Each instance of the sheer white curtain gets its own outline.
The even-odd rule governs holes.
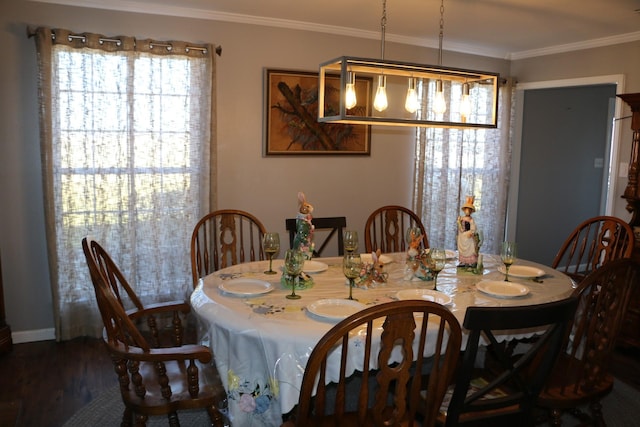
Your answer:
[[[498,129],[458,129],[418,128],[417,135],[413,208],[423,221],[432,247],[456,248],[457,220],[466,196],[475,196],[476,212],[472,215],[483,236],[482,252],[498,253],[504,234],[511,155],[511,146],[510,142],[512,109],[512,84],[508,82],[500,87],[498,107]],[[489,104],[485,93],[472,93],[473,102],[482,103],[485,107],[476,110],[489,114]],[[445,96],[450,100],[459,98],[461,94],[459,88],[445,85]],[[429,93],[424,111],[431,115],[434,88],[422,88]],[[456,110],[445,114],[459,114]]]
[[[144,303],[182,298],[191,286],[189,242],[193,224],[213,207],[210,200],[215,183],[210,165],[214,163],[215,71],[214,46],[118,37],[111,38],[96,34],[73,34],[67,30],[38,28],[35,33],[39,64],[41,142],[47,239],[57,338],[63,340],[83,335],[100,336],[102,326],[80,240],[90,234],[108,250]]]

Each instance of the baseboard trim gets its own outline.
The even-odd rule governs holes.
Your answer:
[[[13,344],[25,343],[30,342],[50,340],[55,340],[55,328],[46,328],[48,329],[30,330],[26,331],[12,332],[12,338]]]

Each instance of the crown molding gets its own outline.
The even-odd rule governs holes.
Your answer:
[[[319,24],[310,22],[289,20],[215,11],[211,10],[183,7],[172,5],[154,5],[151,11],[148,3],[125,0],[98,1],[94,0],[27,0],[35,2],[58,4],[71,6],[150,14],[209,20],[281,28],[304,31],[309,31],[367,39],[380,39],[380,32],[361,30],[352,28]],[[509,52],[504,50],[485,48],[467,44],[451,42],[447,42],[445,50],[462,53],[509,60],[516,60],[605,46],[640,40],[640,31],[632,33],[543,48],[517,52]],[[433,48],[438,48],[438,40],[403,36],[387,33],[384,40],[410,45]]]
[[[544,48],[518,52],[511,53],[508,59],[513,60],[524,59],[528,58],[555,54],[587,49],[614,45],[623,43],[632,42],[640,40],[640,31],[636,32],[590,40],[579,42],[548,47]]]

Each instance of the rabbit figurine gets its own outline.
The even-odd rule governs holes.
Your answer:
[[[299,207],[299,211],[296,217],[296,233],[294,240],[293,248],[302,251],[308,260],[312,257],[314,248],[313,237],[313,233],[314,227],[312,223],[312,215],[314,208],[306,199],[304,192],[299,192],[298,195]]]
[[[374,287],[378,285],[386,283],[388,275],[388,273],[384,272],[384,264],[381,260],[381,250],[379,249],[376,251],[371,253],[372,263],[365,266],[363,275],[358,283],[358,287],[365,288]]]

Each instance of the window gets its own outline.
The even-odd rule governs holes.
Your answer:
[[[85,46],[78,47],[79,41],[72,38],[51,45],[51,98],[44,108],[50,108],[51,145],[47,147],[51,168],[44,178],[49,181],[51,203],[46,216],[54,229],[48,231],[48,240],[54,239],[56,267],[52,281],[57,291],[58,335],[65,339],[90,332],[77,323],[78,316],[96,318],[91,333],[100,332],[101,324],[89,275],[80,244],[83,237],[89,233],[108,250],[143,302],[183,298],[191,287],[189,245],[192,227],[209,208],[209,190],[211,135],[211,100],[212,70],[211,55],[202,47],[193,55],[180,54],[180,45],[158,44],[159,55],[152,49],[119,50],[115,41],[83,34]],[[107,50],[88,48],[94,38],[101,39]]]
[[[476,211],[473,215],[483,239],[481,252],[498,253],[500,244],[504,237],[506,204],[510,158],[509,127],[511,111],[511,90],[507,85],[500,88],[498,129],[465,129],[419,128],[416,134],[416,156],[414,190],[414,209],[421,217],[428,234],[430,246],[456,249],[457,219],[466,196],[475,196]],[[490,94],[479,89],[471,94],[472,101],[487,108],[471,108],[479,114],[490,114]],[[459,99],[461,94],[458,86],[445,86],[445,93],[451,99]],[[431,109],[435,87],[427,88],[429,95],[425,110],[426,114],[434,114]],[[455,111],[446,114],[460,114]],[[449,101],[449,105],[459,105]]]

